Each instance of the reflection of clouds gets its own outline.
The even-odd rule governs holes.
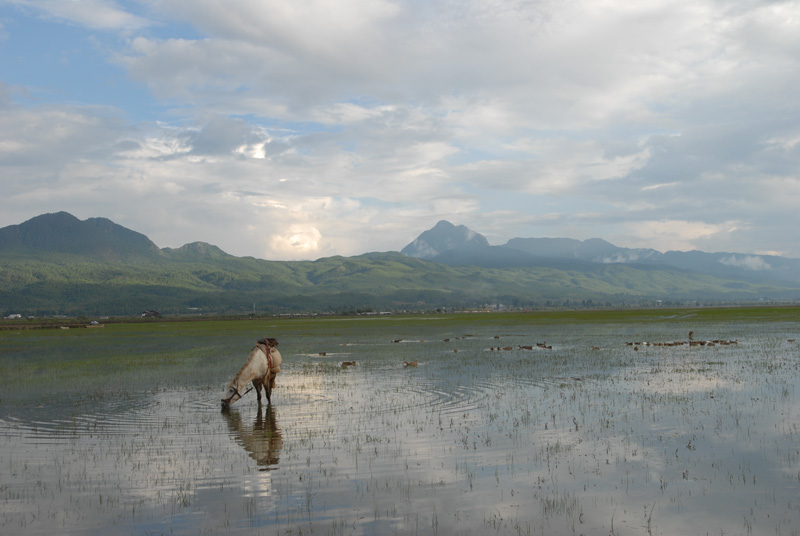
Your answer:
[[[591,476],[583,475],[589,483],[583,496],[584,513],[587,518],[608,519],[615,515],[615,527],[641,527],[652,520],[653,534],[752,533],[749,527],[760,526],[754,533],[766,533],[795,516],[792,512],[798,496],[797,474],[800,467],[796,457],[774,446],[791,444],[793,431],[787,422],[794,420],[800,408],[791,388],[781,387],[783,380],[795,386],[797,378],[783,379],[772,370],[781,368],[782,356],[777,355],[764,359],[750,347],[717,351],[700,349],[668,354],[654,352],[643,357],[648,361],[620,371],[612,376],[612,386],[598,398],[610,397],[601,429],[586,427],[574,460],[585,460],[608,453],[597,467],[596,475],[606,482],[618,482],[620,487],[613,489],[592,483]],[[617,509],[613,500],[605,507],[590,508],[585,505],[601,505],[604,497],[620,498],[620,490],[627,497],[634,497],[644,515],[632,515],[633,509]],[[572,470],[580,475],[582,467],[573,465]]]
[[[119,524],[143,524],[156,532],[167,532],[174,527],[177,533],[230,531],[225,519],[250,507],[256,522],[261,522],[255,512],[268,512],[273,506],[273,472],[262,472],[276,467],[283,445],[282,435],[273,410],[261,408],[255,415],[246,409],[230,412],[221,420],[217,415],[218,407],[208,391],[166,390],[133,397],[104,398],[87,404],[67,404],[27,410],[16,417],[0,416],[0,458],[12,471],[3,473],[3,485],[7,487],[7,504],[2,508],[5,522],[26,528],[29,533],[56,533],[94,526],[107,528]],[[231,471],[231,467],[257,466],[261,471]],[[251,463],[236,444],[241,445],[256,464]],[[198,523],[196,513],[201,510],[207,515]]]
[[[695,373],[688,377],[684,375],[680,377],[673,377],[670,375],[655,375],[650,371],[642,372],[653,377],[646,384],[646,388],[643,388],[643,392],[650,395],[687,395],[697,393],[707,393],[722,389],[727,390],[732,390],[741,389],[742,386],[714,373]],[[627,371],[624,375],[630,377],[631,372]]]
[[[42,422],[42,412],[30,413],[40,435],[29,440],[31,426],[0,424],[0,458],[19,471],[3,480],[31,500],[6,507],[26,509],[29,520],[41,503],[40,529],[67,530],[89,520],[97,526],[128,524],[122,531],[141,530],[147,521],[152,532],[200,533],[311,532],[328,523],[347,523],[355,534],[411,533],[415,527],[438,527],[441,533],[633,534],[780,533],[796,522],[800,495],[796,442],[800,404],[795,346],[787,350],[785,333],[725,348],[647,347],[635,352],[622,346],[623,335],[581,331],[573,325],[548,327],[547,340],[558,344],[551,353],[509,352],[486,359],[487,333],[475,331],[472,339],[459,341],[458,357],[439,357],[449,325],[418,332],[391,324],[405,340],[427,339],[428,343],[393,344],[384,330],[370,336],[354,331],[381,321],[368,319],[350,328],[339,327],[356,321],[335,321],[358,368],[343,373],[337,357],[317,355],[336,348],[328,333],[305,341],[289,365],[291,373],[281,383],[281,419],[292,424],[283,435],[273,409],[244,404],[220,416],[211,386],[206,391],[162,390],[117,408],[111,397],[92,402],[97,406],[73,420],[71,410],[62,410],[58,436]],[[730,327],[725,338],[770,328],[760,325]],[[82,522],[46,517],[56,511],[81,511]],[[410,371],[399,364],[412,355],[426,365]],[[669,340],[663,332],[646,332],[647,340]],[[40,478],[48,487],[43,491],[34,484]],[[127,517],[132,505],[136,506],[135,518]],[[54,491],[60,478],[65,492]],[[599,342],[603,352],[589,350]],[[27,458],[28,470],[18,470]]]
[[[747,382],[742,381],[741,372],[736,370],[735,363],[740,354],[734,350],[735,346],[716,348],[710,345],[706,347],[691,348],[686,346],[677,348],[650,348],[638,353],[645,358],[635,365],[622,368],[611,376],[615,384],[626,385],[645,395],[691,395],[699,393],[712,393],[719,390],[728,391],[740,391],[746,388]],[[717,352],[718,348],[727,348]]]
[[[198,495],[210,480],[208,475],[217,473],[221,457],[208,455],[229,440],[223,423],[206,420],[199,429],[197,415],[216,407],[206,393],[180,390],[167,390],[150,393],[93,399],[73,399],[71,404],[48,406],[25,412],[22,419],[0,420],[0,458],[6,460],[14,470],[4,475],[3,481],[18,499],[12,507],[17,511],[6,520],[28,524],[31,533],[42,531],[57,533],[92,524],[109,527],[119,522],[121,504],[134,505],[131,511],[137,520],[161,519],[165,512],[175,515],[196,504]],[[46,503],[39,502],[43,489],[48,491]]]
[[[748,533],[748,525],[761,527],[753,533],[766,533],[793,518],[793,505],[797,503],[797,458],[785,455],[773,447],[786,444],[792,433],[784,423],[800,410],[798,403],[771,382],[768,376],[744,374],[736,364],[709,364],[719,357],[700,357],[695,361],[682,356],[669,363],[654,361],[612,374],[612,382],[587,395],[602,404],[571,408],[582,411],[585,424],[574,432],[572,451],[559,456],[562,467],[543,473],[560,483],[562,494],[574,493],[579,498],[587,532],[609,530],[610,522],[619,533],[643,531],[654,534]]]

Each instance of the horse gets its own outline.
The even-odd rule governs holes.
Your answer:
[[[280,370],[282,360],[281,353],[277,350],[278,342],[273,338],[265,338],[259,340],[251,351],[245,363],[233,379],[231,379],[221,400],[223,407],[228,407],[244,396],[249,391],[255,388],[257,395],[258,404],[261,405],[261,389],[264,388],[268,404],[271,404],[271,393],[275,385],[275,379]],[[239,391],[252,381],[252,387],[243,393]]]

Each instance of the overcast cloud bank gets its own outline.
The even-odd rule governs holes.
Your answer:
[[[800,100],[800,2],[565,2],[267,1],[68,2],[0,0],[0,226],[19,223],[41,213],[65,210],[82,219],[102,215],[148,236],[164,248],[202,239],[234,255],[286,260],[400,249],[441,218],[471,227],[498,244],[516,236],[600,237],[620,246],[800,256],[793,230],[800,227]]]

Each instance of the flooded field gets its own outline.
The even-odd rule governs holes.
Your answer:
[[[800,341],[800,309],[760,309],[458,315],[109,325],[99,329],[0,331],[0,533],[5,534],[450,534],[701,535],[800,534]],[[225,412],[218,401],[228,379],[236,373],[257,339],[275,336],[284,360],[270,406],[259,407],[252,392]]]

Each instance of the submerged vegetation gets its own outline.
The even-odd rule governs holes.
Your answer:
[[[4,475],[0,490],[0,525],[5,533],[241,534],[799,534],[800,521],[800,388],[800,308],[781,308],[681,309],[256,320],[114,324],[98,329],[0,331],[0,464]],[[271,407],[258,408],[252,393],[229,411],[220,411],[219,394],[257,339],[277,337],[284,360]],[[687,340],[736,343],[690,345]]]

